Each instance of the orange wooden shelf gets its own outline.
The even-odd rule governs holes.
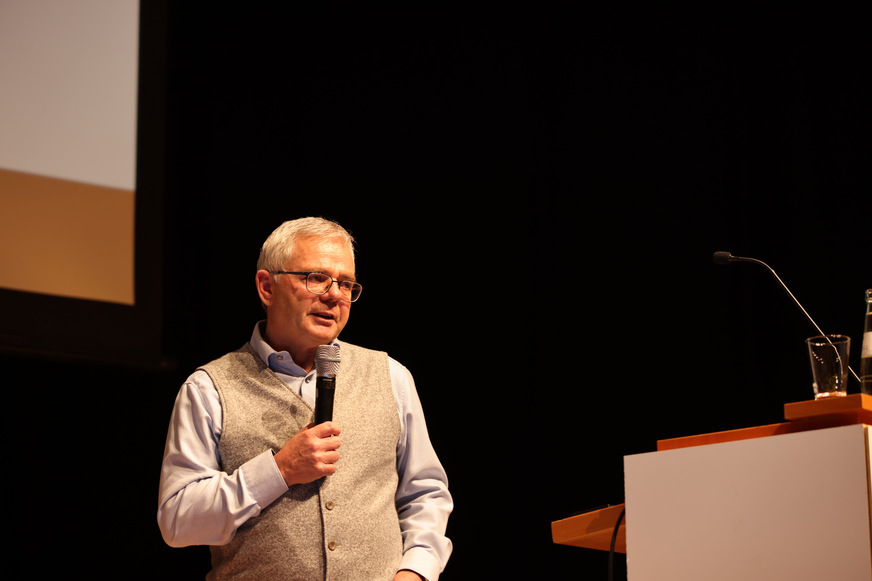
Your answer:
[[[615,526],[625,505],[620,504],[578,515],[552,522],[552,537],[554,543],[578,547],[609,551],[611,547],[611,542]],[[615,542],[615,552],[626,553],[626,520],[623,519],[618,529],[618,533]]]

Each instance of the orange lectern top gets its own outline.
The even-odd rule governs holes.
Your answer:
[[[858,424],[872,424],[872,395],[858,393],[846,396],[784,404],[784,415],[787,422],[768,425],[657,441],[657,450],[661,451],[710,444],[792,433],[809,430]]]

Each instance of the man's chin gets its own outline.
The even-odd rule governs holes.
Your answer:
[[[311,325],[309,328],[309,332],[312,338],[320,342],[317,344],[328,344],[337,338],[341,330],[341,328],[335,322],[331,322],[331,324],[321,324]]]

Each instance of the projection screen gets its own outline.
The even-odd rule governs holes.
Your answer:
[[[137,248],[142,242],[142,216],[136,216],[144,201],[137,172],[141,172],[143,136],[139,133],[142,86],[142,14],[139,0],[1,0],[0,5],[0,294],[3,309],[0,330],[1,345],[29,350],[70,351],[98,355],[109,339],[94,339],[92,335],[113,332],[145,336],[151,331],[142,326],[144,301],[150,300],[137,278],[144,251],[159,252],[159,247]],[[165,5],[155,1],[148,9],[157,11],[158,30],[164,25]],[[155,84],[162,87],[164,70],[152,63]],[[21,321],[21,311],[29,311],[31,321]],[[158,52],[166,50],[161,37]],[[83,320],[91,328],[83,334]]]

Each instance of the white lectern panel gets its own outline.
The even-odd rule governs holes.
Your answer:
[[[872,578],[872,544],[870,540],[869,465],[870,460],[868,427],[860,425],[835,428],[629,456],[625,457],[625,485],[628,581],[756,581],[819,581],[823,580],[868,581]]]

